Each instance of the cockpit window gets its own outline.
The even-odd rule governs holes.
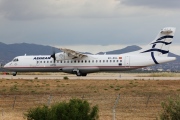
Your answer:
[[[18,60],[18,58],[16,58],[12,60],[14,61],[12,62],[17,62]]]

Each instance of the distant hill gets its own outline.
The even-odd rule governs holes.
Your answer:
[[[141,48],[141,47],[134,45],[130,46],[128,46],[122,49],[110,51],[104,52],[100,52],[96,54],[105,54],[103,53],[110,54],[120,54],[134,51],[142,49]]]
[[[11,60],[15,57],[18,56],[26,54],[29,55],[49,55],[53,53],[53,51],[59,52],[60,50],[56,48],[54,48],[50,46],[39,45],[35,44],[23,43],[9,44],[5,44],[1,42],[0,43],[0,62],[3,63],[9,62]]]

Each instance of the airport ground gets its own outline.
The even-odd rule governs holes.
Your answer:
[[[50,105],[56,102],[67,101],[72,98],[77,98],[84,99],[91,103],[91,105],[99,105],[99,120],[111,120],[113,116],[112,110],[118,96],[120,93],[120,98],[117,105],[116,110],[116,120],[151,120],[155,119],[160,113],[162,109],[161,104],[162,101],[166,101],[169,97],[176,98],[180,93],[180,78],[179,73],[163,73],[159,74],[153,73],[146,73],[142,74],[138,73],[100,73],[90,74],[86,77],[77,77],[73,75],[65,74],[61,73],[61,74],[56,73],[52,74],[43,73],[45,74],[32,73],[27,75],[23,74],[14,77],[10,75],[0,75],[0,120],[24,120],[24,114],[29,108],[39,106],[45,104]],[[69,79],[67,80],[63,79],[66,75]]]
[[[17,76],[7,75],[2,72],[0,75],[0,78],[5,79],[62,79],[67,76],[69,79],[74,80],[82,80],[80,79],[87,80],[121,80],[179,80],[180,78],[180,73],[169,72],[165,72],[149,73],[104,73],[106,72],[98,73],[93,73],[86,75],[88,76],[82,77],[77,76],[74,74],[70,74],[58,72],[52,73],[41,72],[29,73],[18,73]]]

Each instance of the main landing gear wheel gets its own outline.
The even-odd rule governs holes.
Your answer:
[[[12,75],[15,76],[17,75],[17,72],[13,72]]]
[[[81,76],[81,73],[80,72],[76,72],[77,77],[78,76]]]
[[[74,69],[73,72],[74,73],[78,76],[86,76],[88,74],[86,73],[81,73],[78,69]]]
[[[86,76],[88,74],[86,73],[79,73],[81,72],[78,73],[77,71],[76,75],[79,76]]]
[[[83,73],[80,75],[84,76],[87,76],[87,73]]]

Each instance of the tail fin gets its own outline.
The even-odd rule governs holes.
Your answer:
[[[141,53],[143,54],[141,55],[145,55],[158,56],[167,57],[169,52],[169,48],[172,42],[174,35],[176,29],[172,27],[166,27],[168,28],[163,28],[159,33],[155,39],[156,40],[154,40],[149,44],[145,47],[138,51]]]

